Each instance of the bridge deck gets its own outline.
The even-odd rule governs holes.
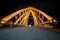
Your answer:
[[[53,32],[50,31],[46,29],[35,27],[17,27],[15,28],[9,28],[0,30],[0,39],[3,40],[60,40],[60,34]]]

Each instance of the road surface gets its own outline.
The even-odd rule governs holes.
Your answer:
[[[18,28],[14,28],[2,29],[0,31],[0,40],[60,40],[60,34],[52,32],[48,30],[40,28],[32,27],[16,27]]]

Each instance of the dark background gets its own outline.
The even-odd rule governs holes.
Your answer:
[[[12,13],[13,12],[26,7],[31,6],[35,7],[43,11],[48,14],[54,18],[58,20],[60,20],[60,17],[59,12],[60,14],[59,9],[59,1],[57,0],[42,0],[38,1],[38,0],[33,1],[35,0],[29,0],[27,1],[25,0],[26,1],[22,0],[18,1],[20,0],[15,1],[17,0],[12,1],[14,0],[1,0],[0,3],[0,18],[2,18]]]

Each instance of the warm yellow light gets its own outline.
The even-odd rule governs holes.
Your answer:
[[[13,19],[12,18],[16,18],[16,21],[14,22],[14,24],[18,24],[19,21],[21,22],[19,23],[20,25],[25,25],[25,26],[28,25],[28,19],[31,12],[32,15],[34,20],[34,26],[37,26],[40,25],[40,23],[44,24],[45,21],[44,21],[44,18],[46,18],[46,20],[49,20],[49,22],[52,22],[52,20],[51,19],[53,19],[52,17],[46,14],[46,13],[33,7],[29,7],[19,10],[3,18],[2,19],[1,23],[5,23]],[[54,19],[54,22],[57,22],[57,20]],[[17,15],[20,15],[18,19]],[[43,16],[41,17],[41,15]],[[21,20],[21,18],[23,19]],[[29,26],[31,26],[30,24]],[[3,21],[3,20],[5,20]],[[4,21],[6,21],[4,22]],[[40,21],[42,21],[40,22]],[[22,13],[21,13],[22,12]],[[22,14],[22,15],[21,14]]]

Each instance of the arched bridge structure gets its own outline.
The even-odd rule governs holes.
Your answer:
[[[7,22],[14,25],[20,25],[28,27],[29,26],[33,26],[36,27],[34,26],[39,27],[42,25],[43,27],[43,25],[49,28],[51,27],[51,26],[49,27],[45,25],[50,25],[50,23],[57,22],[57,20],[56,20],[44,12],[36,8],[32,7],[28,7],[23,9],[22,9],[12,13],[9,15],[1,19],[1,23],[0,21],[1,25],[3,25],[7,23]],[[52,27],[52,28],[53,28],[54,27]]]

